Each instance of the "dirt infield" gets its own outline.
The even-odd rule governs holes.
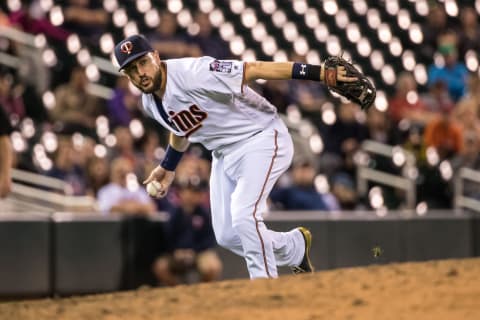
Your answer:
[[[261,319],[291,320],[352,319],[414,319],[457,320],[480,319],[480,258],[475,259],[450,260],[343,269],[299,276],[284,276],[276,280],[239,280],[162,289],[149,289],[127,292],[54,300],[28,301],[0,304],[0,319],[18,320],[40,319],[85,320],[104,319],[108,320],[125,319],[166,319],[170,320],[191,319],[226,320]]]

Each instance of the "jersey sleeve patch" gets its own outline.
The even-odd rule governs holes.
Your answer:
[[[231,61],[227,61],[215,60],[214,61],[210,63],[209,68],[210,71],[225,73],[231,73],[233,64]]]

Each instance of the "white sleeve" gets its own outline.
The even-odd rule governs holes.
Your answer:
[[[204,57],[199,58],[199,62],[194,69],[194,73],[195,81],[191,81],[194,90],[207,90],[218,93],[239,95],[243,93],[244,79],[244,62],[237,60],[219,60],[212,57]]]

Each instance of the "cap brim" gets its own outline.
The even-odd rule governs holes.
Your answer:
[[[124,63],[120,66],[119,71],[121,71],[123,69],[130,63],[134,60],[154,51],[145,51],[147,52],[142,52],[135,54],[131,56],[123,62]]]

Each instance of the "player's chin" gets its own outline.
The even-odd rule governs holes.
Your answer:
[[[149,94],[154,93],[155,89],[155,87],[150,83],[149,85],[145,86],[142,85],[138,88],[144,93]]]

